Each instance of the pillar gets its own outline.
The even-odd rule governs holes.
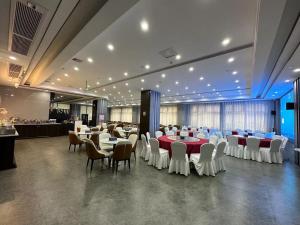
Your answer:
[[[92,121],[91,125],[94,126],[95,126],[104,122],[107,122],[108,118],[108,109],[107,107],[108,103],[107,99],[102,98],[93,101],[92,116]]]
[[[78,104],[70,104],[70,118],[76,120],[81,120],[80,115],[80,110],[81,106]]]
[[[294,81],[294,125],[295,127],[294,132],[295,148],[300,148],[300,108],[299,110],[300,104],[300,78],[296,78],[298,79]],[[295,163],[299,165],[300,165],[300,153],[295,151]]]
[[[160,124],[160,93],[156,91],[150,90],[145,90],[141,92],[141,96],[140,117],[140,134],[144,134],[149,131],[151,136],[153,137],[155,135],[155,131],[159,130]]]

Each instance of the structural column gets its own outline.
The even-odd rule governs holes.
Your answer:
[[[295,128],[295,139],[295,148],[300,148],[300,108],[299,110],[300,104],[300,78],[298,78],[298,79],[294,81],[294,110]],[[295,151],[295,163],[299,165],[300,165],[300,153]]]
[[[155,132],[155,131],[159,130],[160,124],[160,93],[156,91],[150,90],[146,90],[141,92],[141,96],[140,117],[140,134],[144,134],[149,131],[152,137],[154,136]]]
[[[80,116],[80,109],[82,107],[78,104],[70,104],[70,117],[76,120],[80,120],[81,119]]]
[[[107,121],[108,119],[108,109],[107,107],[108,103],[107,99],[101,98],[102,99],[95,100],[93,101],[92,116],[92,126],[95,126],[102,123]]]

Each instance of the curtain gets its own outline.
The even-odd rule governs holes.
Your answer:
[[[161,106],[160,109],[160,124],[166,125],[176,125],[178,120],[177,119],[177,114],[178,108],[177,110],[177,105],[173,106]]]
[[[220,128],[220,104],[218,103],[203,103],[201,104],[191,105],[190,116],[190,125],[194,127],[201,127],[216,128]]]
[[[110,120],[113,121],[131,122],[132,122],[132,109],[131,107],[127,107],[125,108],[113,108],[111,109]]]
[[[224,121],[224,129],[232,130],[236,129],[240,129],[244,130],[249,129],[254,131],[257,130],[267,132],[272,130],[274,122],[274,119],[270,112],[274,109],[274,101],[244,101],[242,102],[225,102],[224,105],[223,119]]]
[[[113,108],[111,109],[110,120],[113,121],[121,121],[121,108]]]

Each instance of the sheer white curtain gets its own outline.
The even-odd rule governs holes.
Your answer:
[[[124,122],[132,122],[132,108],[122,108],[121,117],[121,121]]]
[[[190,125],[194,127],[201,127],[216,128],[220,128],[220,104],[218,103],[201,103],[203,104],[191,105],[190,118]]]
[[[160,124],[167,125],[176,125],[177,123],[177,105],[173,106],[160,106]]]
[[[242,102],[225,102],[224,105],[223,119],[224,123],[224,129],[234,130],[235,129],[243,129],[241,130],[250,129],[254,131],[258,130],[267,132],[272,130],[274,119],[270,112],[274,109],[274,101],[244,101]]]
[[[111,108],[110,120],[113,121],[121,121],[121,108]]]

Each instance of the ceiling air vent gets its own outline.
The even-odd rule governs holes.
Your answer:
[[[22,66],[15,64],[10,63],[9,66],[9,77],[14,78],[18,78],[21,72],[22,68]]]
[[[16,4],[14,20],[13,27],[13,35],[12,40],[11,51],[24,55],[27,55],[30,47],[35,35],[43,15],[42,13],[37,11],[35,8],[18,1]]]
[[[78,58],[72,58],[72,60],[78,63],[80,63],[84,61]]]
[[[159,52],[159,54],[163,57],[167,59],[175,56],[177,53],[172,47],[165,49]]]

